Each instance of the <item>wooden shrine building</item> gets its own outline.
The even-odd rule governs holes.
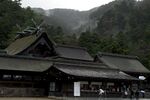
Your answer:
[[[98,53],[95,57],[94,61],[97,62],[103,63],[107,65],[108,66],[110,67],[108,68],[119,69],[121,71],[122,71],[130,75],[140,79],[143,80],[145,80],[145,84],[142,85],[141,83],[141,86],[139,88],[143,89],[144,88],[149,88],[150,90],[150,84],[149,86],[150,80],[149,82],[150,76],[150,74],[148,69],[140,62],[138,57],[136,56],[124,55],[118,54],[106,53],[102,52],[98,52]]]
[[[141,81],[137,77],[131,74],[124,70],[126,66],[120,64],[121,70],[117,65],[101,61],[101,56],[97,55],[94,60],[90,55],[85,48],[79,47],[62,45],[58,45],[48,38],[47,34],[42,31],[38,32],[34,30],[29,32],[20,34],[17,36],[13,43],[12,43],[4,50],[0,52],[0,96],[98,96],[98,90],[101,88],[106,91],[108,96],[113,96],[111,95],[116,94],[120,95],[124,91],[132,87],[132,85]],[[147,73],[148,75],[149,71],[139,62],[135,60],[130,67],[128,62],[125,62],[126,65],[131,68],[132,71],[137,71],[141,74]],[[142,65],[140,69],[134,68],[137,63]],[[112,58],[112,62],[116,62],[118,61]],[[122,58],[119,59],[122,61]]]

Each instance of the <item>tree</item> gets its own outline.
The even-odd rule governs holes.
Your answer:
[[[20,0],[13,0],[15,1],[9,0],[0,0],[0,48],[5,48],[14,37],[16,32],[21,30],[18,29],[20,28],[24,29],[26,27],[31,25],[31,20],[32,18],[37,19],[37,17],[38,15],[33,12],[29,7],[25,9],[23,8],[21,8]],[[38,21],[40,18],[39,16]]]

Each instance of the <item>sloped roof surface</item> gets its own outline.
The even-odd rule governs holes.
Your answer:
[[[34,35],[27,36],[16,40],[8,46],[5,50],[7,53],[7,54],[11,55],[15,55],[23,51],[24,50],[37,40],[38,36],[37,37],[34,33]]]
[[[54,64],[54,67],[58,69],[58,70],[70,75],[85,77],[96,78],[101,78],[110,79],[114,79],[129,80],[138,80],[138,79],[129,75],[124,73],[125,72],[121,72],[118,70],[113,70],[101,68],[97,68],[87,67],[84,66],[84,67],[76,65],[72,65],[60,64]]]
[[[102,64],[86,63],[75,63],[67,62],[62,60],[62,61],[53,60],[38,58],[14,56],[4,55],[0,55],[0,70],[18,71],[35,72],[42,72],[47,71],[50,67],[54,66],[53,67],[64,73],[71,75],[84,77],[97,78],[113,79],[130,80],[138,80],[138,79],[117,70],[108,69],[108,67],[106,65]]]
[[[58,57],[73,59],[80,60],[93,61],[93,59],[90,55],[86,50],[85,48],[77,47],[73,46],[59,45],[54,44],[55,46],[55,48],[54,48],[56,52],[58,55]],[[36,34],[32,34],[28,36],[23,37],[16,40],[8,46],[5,50],[6,51],[8,55],[16,55],[20,53],[31,46],[33,44],[37,42],[35,41],[39,41],[38,40],[43,34],[42,32],[41,34],[37,36]],[[47,35],[46,33],[45,35]],[[54,43],[53,41],[52,43]]]
[[[93,59],[90,55],[86,50],[86,49],[80,47],[76,47],[61,45],[57,45],[55,49],[56,49],[56,52],[60,55],[58,56],[66,58],[75,59],[82,60],[93,61]]]
[[[115,54],[103,53],[99,52],[98,56],[98,60],[99,58],[100,60],[111,68],[115,68],[116,70],[116,68],[122,71],[131,72],[136,72],[145,73],[149,73],[150,71],[141,63],[140,62],[137,57],[133,56],[121,55]]]
[[[51,67],[52,63],[53,62],[41,60],[27,59],[14,57],[0,56],[0,70],[6,70],[21,71],[26,71],[37,72],[41,72],[45,71]]]

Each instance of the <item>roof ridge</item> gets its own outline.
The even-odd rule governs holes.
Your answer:
[[[33,36],[39,37],[46,32],[44,32],[44,31],[38,34],[39,35],[35,34],[32,34],[26,35],[20,38],[14,39],[15,42],[16,40],[28,37]]]
[[[0,54],[0,57],[15,58],[18,59],[23,59],[36,60],[49,61],[51,61],[51,59],[44,58],[44,59],[40,57],[27,56],[21,55],[12,55],[4,54]]]
[[[98,65],[94,65],[94,63],[92,67],[88,64],[83,64],[79,63],[81,64],[77,63],[70,63],[58,62],[54,62],[53,66],[54,64],[54,66],[61,65],[65,65],[70,66],[81,67],[79,68],[83,67],[90,68],[95,68],[109,70],[114,70],[118,71],[118,69],[113,69],[106,67],[108,66],[102,63]],[[100,67],[102,66],[107,66],[105,67]]]
[[[60,44],[56,44],[56,47],[60,47],[58,46],[62,47],[66,47],[78,49],[82,49],[87,50],[87,48],[79,46],[71,45]]]
[[[100,63],[92,62],[87,62],[79,61],[81,62],[78,61],[74,62],[76,61],[70,62],[72,61],[62,60],[56,60],[56,63],[67,63],[80,64],[85,64],[98,65],[105,65],[104,63]],[[107,66],[108,65],[106,65],[106,66]]]
[[[102,55],[101,56],[105,55],[109,56],[113,56],[116,57],[114,56],[119,57],[128,58],[135,59],[139,59],[138,56],[130,55],[126,55],[113,53],[103,52],[98,52],[98,55]]]
[[[70,57],[66,58],[68,57],[64,57],[60,55],[55,57],[57,58],[61,58],[69,60],[70,60],[74,61],[72,60],[84,61],[93,62],[93,60],[87,60],[76,58],[68,58]],[[93,58],[92,57],[92,59],[93,59]]]
[[[4,53],[0,53],[0,57],[4,57],[13,58],[26,59],[39,60],[51,61],[58,62],[68,62],[69,64],[69,62],[73,61],[71,62],[78,63],[86,63],[84,62],[88,63],[92,63],[93,62],[83,61],[84,60],[80,61],[76,60],[77,61],[73,60],[75,61],[72,60],[71,61],[70,60],[68,60],[56,59],[54,58],[58,56],[48,57],[44,58],[40,57],[29,56],[21,55],[9,55]]]
[[[32,27],[28,26],[28,27],[23,30],[24,31],[18,32],[17,33],[15,40],[21,38],[23,38],[27,36],[34,35],[35,33],[36,36],[41,35],[41,33],[45,32],[44,31],[40,26],[36,27]]]

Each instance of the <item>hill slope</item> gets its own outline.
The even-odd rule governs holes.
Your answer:
[[[57,26],[61,26],[65,32],[66,33],[70,34],[71,33],[76,33],[84,30],[88,27],[89,27],[91,22],[90,21],[89,16],[91,13],[92,12],[96,10],[96,8],[92,9],[88,11],[80,11],[69,9],[56,9],[44,10],[40,8],[33,8],[33,10],[37,13],[39,13],[45,16],[44,17],[45,22],[48,22],[46,23],[52,25]]]

